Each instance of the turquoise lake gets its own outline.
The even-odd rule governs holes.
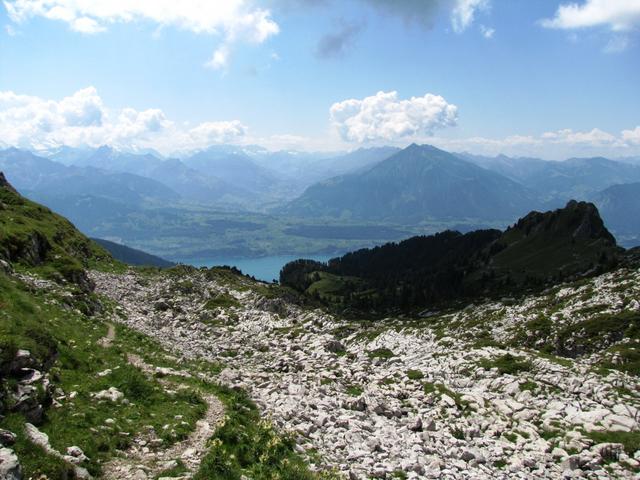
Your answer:
[[[180,260],[181,263],[189,264],[198,267],[207,267],[227,265],[228,266],[234,266],[239,269],[245,274],[253,276],[257,279],[270,282],[274,279],[279,279],[279,273],[282,267],[289,262],[301,258],[310,259],[318,261],[325,262],[338,255],[282,255],[280,256],[271,256],[255,258],[227,258],[205,259],[190,259]]]

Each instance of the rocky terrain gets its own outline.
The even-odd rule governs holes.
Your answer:
[[[98,294],[117,302],[111,319],[149,336],[186,361],[201,359],[221,364],[218,382],[245,389],[277,427],[296,436],[298,448],[316,470],[334,469],[352,478],[635,478],[640,470],[640,385],[632,362],[640,294],[640,270],[624,269],[517,300],[488,301],[451,312],[423,312],[422,318],[391,318],[380,321],[346,321],[323,312],[297,306],[274,294],[270,288],[239,277],[231,281],[208,270],[187,269],[179,274],[151,274],[132,271],[122,274],[90,272]],[[599,325],[606,315],[625,328],[592,334],[590,319]]]

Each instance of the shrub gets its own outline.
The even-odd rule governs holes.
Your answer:
[[[406,372],[407,376],[410,380],[419,380],[425,377],[421,370],[417,370],[411,369]]]
[[[368,352],[369,357],[371,358],[375,358],[388,359],[393,357],[394,353],[390,350],[386,348],[379,348]]]
[[[480,366],[486,369],[497,368],[500,374],[509,374],[514,375],[521,372],[530,371],[532,367],[531,363],[527,360],[520,357],[516,357],[508,353],[495,359],[483,359],[479,361]]]

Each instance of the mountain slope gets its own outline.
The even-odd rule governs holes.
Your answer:
[[[317,308],[286,288],[259,283],[226,269],[176,267],[169,270],[113,268],[113,264],[89,272],[96,290],[82,293],[74,284],[44,280],[39,270],[19,258],[15,273],[7,262],[0,262],[0,478],[120,478],[267,479],[334,480],[338,478],[561,478],[578,474],[591,478],[637,478],[638,467],[640,343],[640,273],[636,266],[562,285],[520,299],[482,300],[448,311],[428,313],[428,318],[399,317],[346,319]],[[580,243],[611,241],[587,204],[574,204],[564,213],[534,215],[513,228],[535,237],[550,231]],[[19,196],[0,175],[2,234],[16,228],[47,237],[69,223]],[[88,241],[70,227],[51,238],[63,254],[76,251],[67,242]],[[501,232],[485,231],[458,251],[474,250]],[[428,452],[418,449],[428,437]],[[460,238],[449,231],[442,239]],[[45,266],[57,259],[46,256]]]
[[[548,195],[559,197],[565,200],[569,198],[586,198],[591,194],[616,184],[640,181],[640,166],[631,165],[599,157],[592,158],[575,158],[560,162],[554,162],[544,171],[525,180],[524,183],[539,191],[544,192]]]
[[[592,203],[570,201],[564,208],[543,213],[531,212],[503,233],[493,248],[499,251],[491,257],[489,268],[497,274],[504,273],[517,280],[523,282],[528,278],[537,278],[543,281],[554,275],[559,278],[586,272],[598,266],[604,267],[620,253],[614,238],[604,225],[596,207]]]
[[[414,144],[377,164],[365,172],[336,177],[308,188],[302,196],[288,204],[284,212],[300,216],[322,216],[413,223],[430,220],[472,219],[491,220],[510,220],[526,212],[536,205],[535,199],[524,187],[500,175],[481,168],[434,147],[425,145],[419,146]]]
[[[247,155],[243,153],[229,153],[213,148],[195,154],[182,160],[187,166],[200,172],[205,175],[218,178],[237,188],[258,193],[262,193],[271,190],[278,179],[272,171],[258,165]]]
[[[209,175],[189,167],[177,159],[167,159],[157,165],[147,173],[148,177],[165,184],[180,194],[183,198],[202,203],[212,203],[224,201],[230,202],[234,200],[243,199],[249,196],[249,192],[241,187],[233,185],[215,176]]]
[[[175,202],[180,198],[178,194],[165,185],[154,180],[130,173],[109,172],[92,167],[69,167],[35,155],[29,152],[16,149],[0,150],[0,167],[9,177],[16,188],[21,191],[34,191],[41,195],[50,197],[57,196],[63,196],[86,195],[107,198],[120,203],[131,205],[138,205],[146,201],[159,202]]]
[[[584,158],[574,158],[563,161],[549,161],[533,158],[512,158],[502,155],[495,157],[486,157],[463,153],[458,156],[478,165],[501,174],[518,182],[534,191],[545,200],[549,200],[558,204],[566,202],[571,198],[586,199],[598,192],[612,185],[640,181],[640,166],[626,162],[610,160],[602,157]]]
[[[86,276],[85,269],[93,262],[108,262],[112,260],[108,253],[80,233],[69,221],[46,208],[22,197],[7,181],[0,171],[0,259],[27,267],[35,267],[48,278],[73,282],[86,291],[91,290],[91,285]]]
[[[189,362],[172,348],[171,354],[148,336],[122,325],[123,307],[94,289],[94,278],[123,278],[137,274],[114,261],[103,249],[82,235],[65,219],[19,195],[0,172],[0,479],[17,480],[24,478],[73,479],[108,478],[213,478],[251,476],[321,479],[334,477],[310,471],[290,440],[281,437],[271,425],[262,421],[257,407],[241,389],[224,387],[219,366],[208,357]],[[260,287],[230,270],[199,270],[182,267],[169,272],[146,271],[140,274],[171,283],[166,304],[155,301],[143,314],[157,316],[163,308],[174,309],[202,274],[212,281],[205,294],[194,303],[205,318],[217,305],[202,307],[204,298],[229,298],[229,287],[243,283],[256,290]],[[77,277],[64,275],[72,268],[78,271],[88,266],[97,268],[79,282]]]
[[[138,266],[154,266],[162,268],[166,268],[176,265],[174,263],[164,259],[130,247],[103,239],[91,238],[94,242],[101,246],[106,250],[117,260],[129,265]]]
[[[384,146],[384,147],[360,148],[351,152],[325,158],[318,162],[318,167],[323,169],[322,175],[326,178],[352,173],[363,172],[378,163],[386,159],[399,152],[400,148]]]
[[[118,151],[108,146],[102,146],[84,157],[75,160],[74,164],[78,166],[98,168],[109,172],[134,174],[151,179],[169,187],[187,200],[203,203],[211,203],[244,195],[246,192],[218,178],[188,167],[180,159],[162,159],[152,154],[138,154]]]
[[[562,209],[543,213],[532,212],[503,232],[496,230],[480,230],[464,234],[448,231],[429,236],[412,237],[399,243],[391,243],[378,247],[356,251],[330,261],[328,265],[302,260],[287,264],[282,270],[280,277],[281,283],[343,305],[364,309],[415,308],[441,304],[448,301],[481,296],[511,294],[581,275],[589,275],[610,269],[616,265],[622,254],[613,237],[604,226],[594,205],[588,203],[571,201]]]
[[[598,207],[605,221],[622,244],[629,246],[636,246],[640,245],[640,183],[631,183],[627,184],[614,185],[592,196],[593,201]]]

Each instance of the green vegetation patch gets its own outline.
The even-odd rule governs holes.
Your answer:
[[[232,296],[224,293],[221,293],[212,298],[211,298],[205,303],[204,308],[208,310],[214,310],[218,308],[223,308],[240,307],[240,303]]]
[[[465,410],[470,406],[468,402],[462,399],[462,395],[447,388],[444,384],[440,383],[425,382],[423,386],[425,394],[429,394],[434,393],[439,396],[446,395],[453,399],[457,407],[461,410]]]
[[[330,472],[316,473],[310,471],[303,460],[294,450],[295,442],[291,437],[279,435],[268,421],[262,419],[256,407],[243,391],[216,386],[217,393],[224,404],[226,414],[224,422],[209,441],[210,449],[193,480],[225,479],[236,480],[247,477],[257,480],[277,479],[292,480],[312,480],[326,478],[339,478]]]
[[[377,348],[379,349],[372,350],[367,352],[368,356],[373,359],[374,358],[389,359],[395,356],[395,355],[390,349],[384,348]]]
[[[527,391],[534,392],[539,389],[539,385],[535,382],[530,380],[528,380],[518,385],[521,391]]]
[[[494,368],[497,368],[500,375],[507,374],[514,375],[521,372],[530,371],[532,367],[531,363],[527,360],[520,357],[516,357],[508,353],[499,357],[491,359],[482,359],[478,362],[480,366],[487,370]]]
[[[640,432],[613,432],[609,431],[601,432],[594,431],[592,432],[584,432],[584,435],[598,443],[619,443],[623,444],[626,453],[633,458],[635,452],[640,450]]]
[[[355,385],[348,385],[346,389],[347,394],[351,395],[352,396],[360,396],[363,392],[363,391],[362,387]]]
[[[626,311],[618,314],[606,315],[599,315],[567,326],[558,333],[558,354],[565,356],[573,357],[603,350],[624,338],[635,340],[640,340],[640,313]]]

